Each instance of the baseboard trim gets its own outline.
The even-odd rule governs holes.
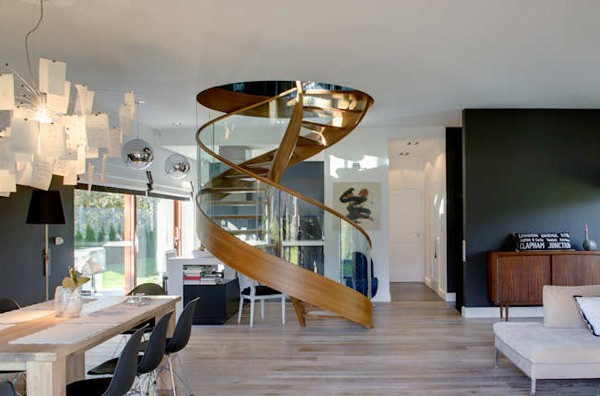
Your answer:
[[[456,302],[456,293],[444,293],[444,298],[445,302],[447,302],[451,303]]]
[[[500,307],[462,307],[461,309],[461,315],[466,318],[500,318]],[[543,317],[543,307],[509,307],[509,319],[512,317]]]

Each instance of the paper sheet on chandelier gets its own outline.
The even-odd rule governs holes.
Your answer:
[[[0,191],[5,193],[10,192],[16,192],[16,174],[15,170],[0,170]]]
[[[122,134],[120,129],[116,128],[111,128],[109,132],[109,137],[110,143],[108,149],[108,156],[114,158],[118,158],[121,156]]]
[[[97,149],[102,147],[106,148],[110,147],[109,127],[108,115],[104,113],[99,113],[86,116],[86,122],[87,144],[90,148],[95,148]]]
[[[54,175],[63,176],[63,185],[77,185],[77,174],[76,170],[77,166],[77,161],[67,160],[57,160],[54,167],[53,173]]]
[[[40,147],[43,147],[39,155],[49,159],[53,158],[55,159],[63,157],[66,153],[66,136],[62,124],[58,123],[54,123],[50,124],[40,124]]]
[[[95,147],[85,146],[85,158],[88,159],[95,159],[99,158],[99,149]]]
[[[87,141],[86,124],[85,116],[73,115],[61,117],[61,122],[65,130],[67,142],[67,150],[76,150],[77,147],[83,145],[87,145]],[[75,158],[68,158],[70,159],[76,159]]]
[[[90,192],[92,187],[94,171],[95,166],[91,162],[88,164],[88,168],[86,176],[87,176],[87,188],[88,192]]]
[[[121,105],[119,111],[119,123],[121,131],[124,136],[130,136],[133,131],[133,118],[131,115],[131,109],[125,105]]]
[[[46,103],[47,105],[47,109],[51,112],[59,114],[67,114],[70,96],[71,83],[69,81],[65,81],[64,86],[64,91],[62,95],[48,94]]]
[[[124,105],[128,107],[130,109],[131,113],[131,118],[135,118],[135,96],[133,92],[134,91],[130,91],[124,94]]]
[[[77,148],[76,173],[78,174],[82,174],[86,172],[86,146],[78,146]]]
[[[66,63],[57,61],[40,58],[39,61],[39,90],[44,93],[62,96],[64,95],[64,91],[66,76]]]
[[[17,161],[16,166],[17,164],[17,178],[16,182],[20,185],[30,185],[32,176],[33,166],[33,162],[21,162]]]
[[[15,157],[15,161],[17,166],[17,171],[20,171],[19,164],[22,163],[29,163],[33,162],[34,156],[34,154],[30,153],[22,153],[16,152],[14,153]]]
[[[103,153],[102,156],[101,166],[100,181],[103,182],[105,181],[106,169],[106,164],[108,156],[108,153]]]
[[[33,163],[30,183],[28,185],[32,187],[44,190],[48,190],[49,189],[56,160],[57,159],[51,159],[39,156],[36,156]]]
[[[4,129],[5,130],[0,130],[0,138],[6,138],[10,137],[11,133],[11,129],[10,126],[9,126]]]
[[[12,74],[0,74],[0,110],[11,110],[15,107],[14,92],[14,78]]]
[[[11,144],[13,151],[30,154],[35,154],[38,150],[38,142],[39,130],[38,126],[40,124],[29,119],[12,117],[11,122]]]
[[[15,170],[15,155],[11,148],[10,138],[0,138],[0,170]]]
[[[124,104],[120,106],[119,113],[119,121],[121,130],[123,135],[128,136],[134,131],[132,126],[135,116],[136,112],[135,101],[135,96],[132,90],[124,94]]]
[[[75,113],[79,115],[84,115],[91,114],[93,105],[94,95],[94,91],[88,90],[86,86],[79,84],[75,84],[77,95],[75,105]]]

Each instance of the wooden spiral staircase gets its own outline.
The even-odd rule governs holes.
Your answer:
[[[195,136],[199,147],[199,183],[197,221],[198,233],[203,245],[219,259],[237,271],[288,295],[293,303],[300,324],[305,325],[305,318],[335,316],[345,318],[368,328],[372,327],[372,304],[368,297],[343,284],[343,263],[357,250],[369,256],[371,241],[364,230],[338,212],[279,184],[284,170],[317,154],[341,140],[359,124],[374,100],[368,95],[356,90],[325,84],[294,81],[231,84],[202,91],[197,96],[198,102],[207,108],[224,113],[201,127]],[[286,259],[286,251],[301,243],[299,223],[301,206],[322,212],[325,250],[324,258],[327,276],[317,273],[316,267],[307,269]]]

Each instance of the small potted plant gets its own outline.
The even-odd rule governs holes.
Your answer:
[[[58,286],[55,293],[54,304],[55,312],[56,316],[77,317],[81,312],[83,305],[83,299],[80,291],[80,287],[91,279],[88,277],[82,276],[80,272],[69,266],[69,276],[63,278],[62,282],[62,286]]]

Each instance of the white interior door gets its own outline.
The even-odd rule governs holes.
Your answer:
[[[423,224],[423,211],[422,190],[415,188],[408,189],[390,189],[389,196],[389,231],[390,255],[389,260],[390,282],[424,282]]]

